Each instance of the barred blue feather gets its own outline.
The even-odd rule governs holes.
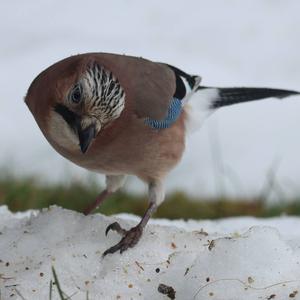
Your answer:
[[[178,118],[180,116],[182,109],[182,101],[177,98],[173,98],[170,104],[166,118],[163,120],[156,120],[148,118],[145,120],[145,124],[146,124],[153,128],[153,129],[157,129],[157,130],[169,128]]]

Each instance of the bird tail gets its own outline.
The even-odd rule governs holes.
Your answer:
[[[295,91],[278,89],[266,88],[248,88],[244,87],[232,88],[220,88],[200,86],[197,89],[199,92],[207,90],[215,90],[215,96],[211,99],[210,104],[210,109],[216,109],[220,107],[246,102],[258,100],[273,97],[281,99],[290,96],[300,94],[300,92]]]
[[[221,107],[232,105],[234,104],[252,101],[273,97],[281,99],[290,96],[300,94],[300,92],[287,90],[266,88],[222,88],[198,86],[191,100],[187,104],[185,110],[187,114],[186,123],[185,121],[187,132],[193,132],[202,126],[204,120],[216,110]]]

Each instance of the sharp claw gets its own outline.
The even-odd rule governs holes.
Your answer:
[[[122,228],[118,222],[115,222],[111,224],[106,228],[105,234],[107,237],[108,232],[111,230],[118,232],[119,234],[123,236],[125,235],[127,231]]]
[[[116,245],[111,247],[105,251],[102,255],[103,259],[107,254],[112,254],[116,252],[120,249],[120,246],[121,242],[117,244]]]
[[[110,248],[105,251],[104,252],[102,255],[103,259],[107,254],[111,254],[115,252],[111,252],[111,248]]]
[[[116,225],[116,222],[113,223],[107,226],[106,231],[105,229],[105,234],[107,237],[108,232],[112,229],[113,229],[115,223]]]
[[[120,254],[121,254],[128,248],[121,248],[120,250]]]
[[[128,250],[128,247],[124,247],[124,245],[122,245],[122,246],[118,248],[118,249],[121,255],[127,248]]]
[[[108,254],[113,254],[109,251],[110,249],[111,248],[107,249],[102,255],[102,259],[103,258]]]
[[[107,249],[104,253],[103,251],[102,258],[103,258],[109,253]]]

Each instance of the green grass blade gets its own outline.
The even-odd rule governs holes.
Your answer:
[[[52,292],[53,284],[52,280],[50,280],[49,293],[49,300],[52,300]]]
[[[55,282],[55,284],[56,286],[61,300],[67,300],[64,298],[63,291],[61,289],[60,284],[58,280],[58,278],[55,270],[53,266],[52,267],[52,272]]]

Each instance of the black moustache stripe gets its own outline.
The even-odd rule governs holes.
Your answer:
[[[54,111],[61,115],[62,117],[74,132],[77,132],[78,124],[80,124],[80,117],[76,114],[70,110],[64,105],[62,104],[56,104],[54,108]]]

